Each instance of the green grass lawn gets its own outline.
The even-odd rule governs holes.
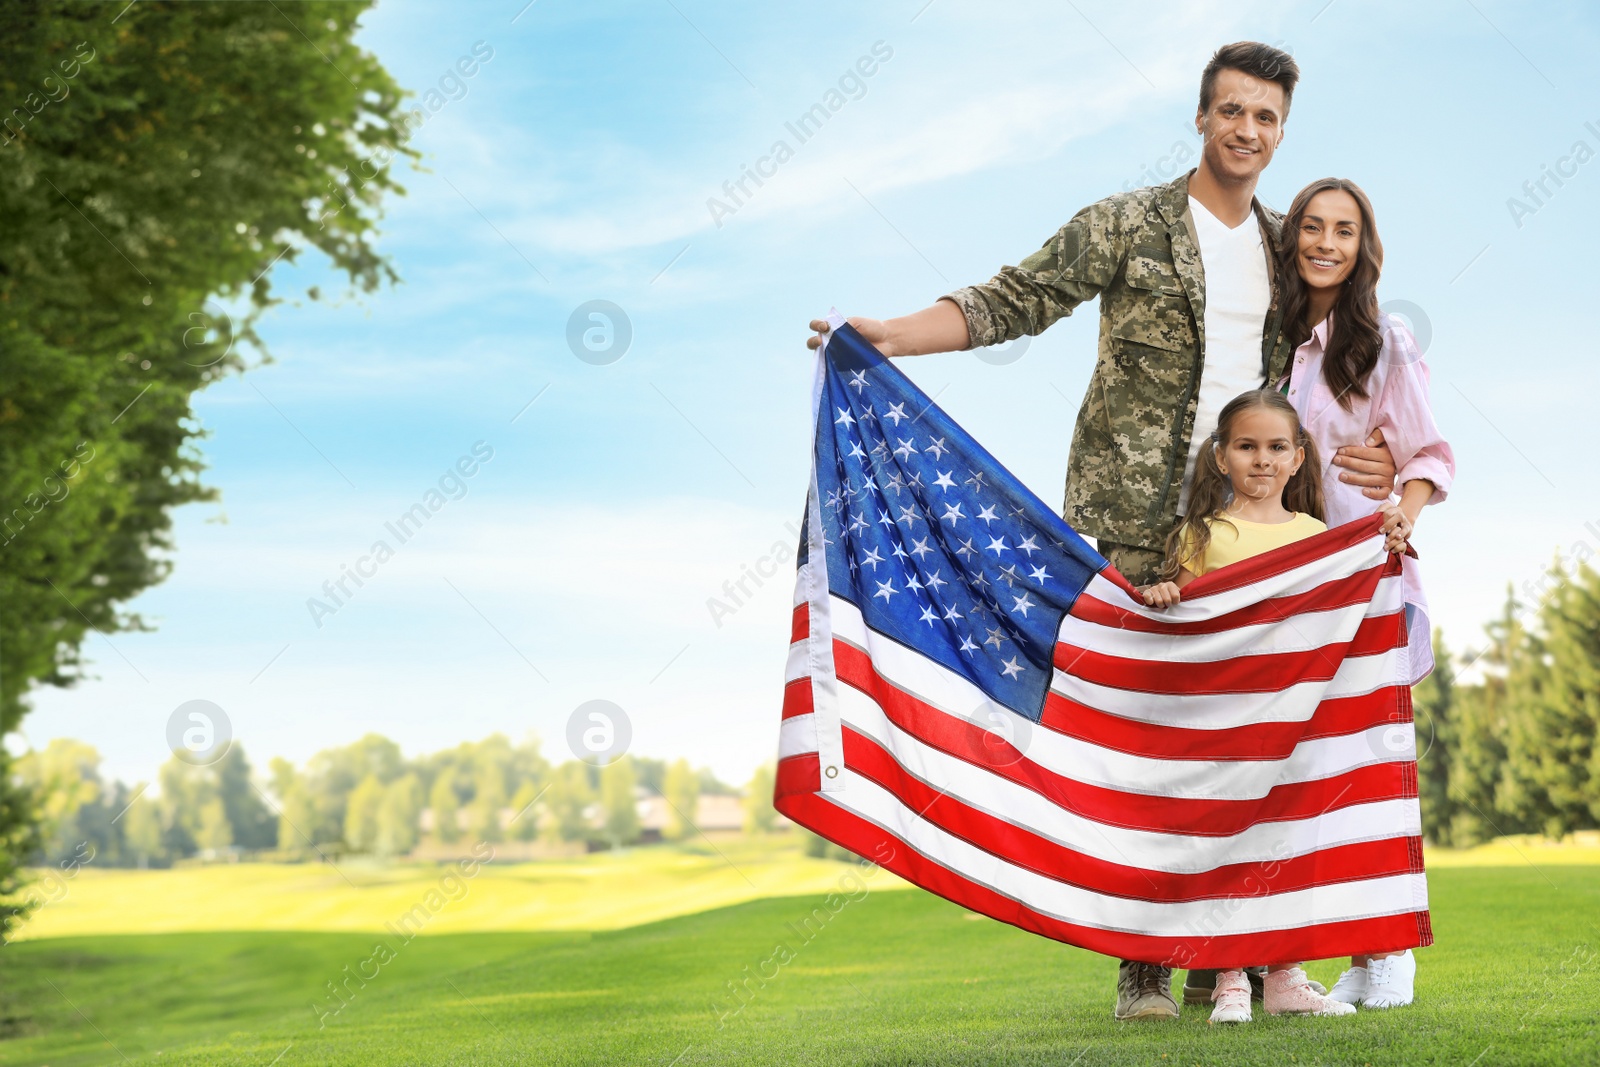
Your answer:
[[[0,950],[0,1063],[60,1066],[121,1063],[282,1065],[495,1064],[1195,1064],[1440,1064],[1600,1064],[1600,881],[1595,866],[1441,868],[1430,876],[1437,945],[1421,954],[1418,1005],[1346,1019],[1270,1019],[1219,1032],[1206,1026],[1207,1009],[1189,1008],[1177,1023],[1115,1024],[1110,1017],[1114,963],[975,916],[920,891],[891,890],[884,874],[803,940],[793,931],[825,899],[822,893],[757,900],[618,930],[425,934],[399,946],[321,1027],[312,1002],[325,999],[324,985],[373,957],[374,935],[348,932],[206,932],[40,938]],[[743,1001],[732,999],[728,985],[758,971],[782,941],[794,954]],[[1327,960],[1308,969],[1331,985],[1339,964]]]

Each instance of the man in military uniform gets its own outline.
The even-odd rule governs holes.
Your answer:
[[[1168,536],[1184,509],[1199,443],[1214,430],[1220,407],[1239,393],[1278,382],[1296,345],[1282,333],[1282,301],[1275,275],[1282,217],[1254,199],[1255,184],[1279,145],[1299,71],[1292,57],[1265,44],[1241,42],[1220,48],[1204,70],[1195,122],[1204,144],[1198,167],[1168,184],[1113,195],[1081,210],[1037,251],[984,284],[959,289],[913,315],[883,321],[858,317],[847,320],[866,339],[890,357],[963,350],[1038,334],[1082,303],[1100,297],[1098,358],[1073,431],[1063,515],[1078,532],[1095,537],[1100,552],[1133,584],[1155,582]],[[1119,968],[1117,1019],[1177,1017],[1168,967],[1125,960]],[[1340,449],[1341,478],[1360,485],[1376,500],[1389,496],[1396,468],[1377,435],[1364,446]],[[1186,999],[1208,1000],[1216,972],[1190,972]],[[808,346],[819,347],[828,323],[816,319]]]

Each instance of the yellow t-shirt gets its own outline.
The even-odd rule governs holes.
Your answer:
[[[1187,538],[1179,557],[1184,568],[1198,576],[1317,534],[1328,529],[1324,523],[1307,514],[1296,512],[1288,522],[1271,524],[1255,522],[1233,517],[1215,517],[1205,520],[1211,535],[1203,559],[1194,560],[1192,535]]]

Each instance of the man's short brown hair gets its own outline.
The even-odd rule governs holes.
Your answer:
[[[1234,69],[1262,80],[1274,82],[1282,88],[1284,96],[1284,118],[1286,118],[1293,92],[1299,77],[1299,68],[1292,56],[1272,46],[1259,42],[1244,41],[1225,45],[1217,50],[1204,69],[1200,90],[1199,110],[1202,114],[1209,110],[1217,76],[1223,69]]]

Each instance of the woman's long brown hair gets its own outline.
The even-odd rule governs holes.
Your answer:
[[[1382,342],[1376,287],[1383,263],[1383,250],[1369,197],[1353,182],[1339,178],[1325,178],[1309,184],[1296,195],[1283,222],[1279,258],[1285,308],[1284,331],[1296,348],[1311,337],[1314,323],[1309,322],[1309,287],[1299,273],[1299,233],[1312,198],[1320,192],[1335,190],[1347,192],[1356,202],[1362,219],[1357,260],[1347,280],[1341,285],[1330,315],[1330,333],[1323,361],[1323,378],[1344,410],[1351,410],[1355,397],[1367,397],[1366,380],[1376,365]]]
[[[1196,460],[1186,513],[1166,541],[1166,559],[1160,575],[1165,582],[1177,579],[1184,558],[1203,559],[1211,538],[1207,520],[1229,521],[1224,510],[1232,499],[1232,485],[1217,463],[1216,450],[1231,441],[1234,421],[1241,413],[1254,408],[1266,408],[1283,414],[1292,428],[1295,445],[1305,450],[1303,462],[1285,485],[1282,496],[1283,506],[1290,511],[1305,513],[1321,521],[1325,520],[1320,458],[1314,441],[1302,426],[1295,408],[1282,394],[1272,389],[1243,393],[1226,404],[1219,415],[1217,430],[1203,443]]]

